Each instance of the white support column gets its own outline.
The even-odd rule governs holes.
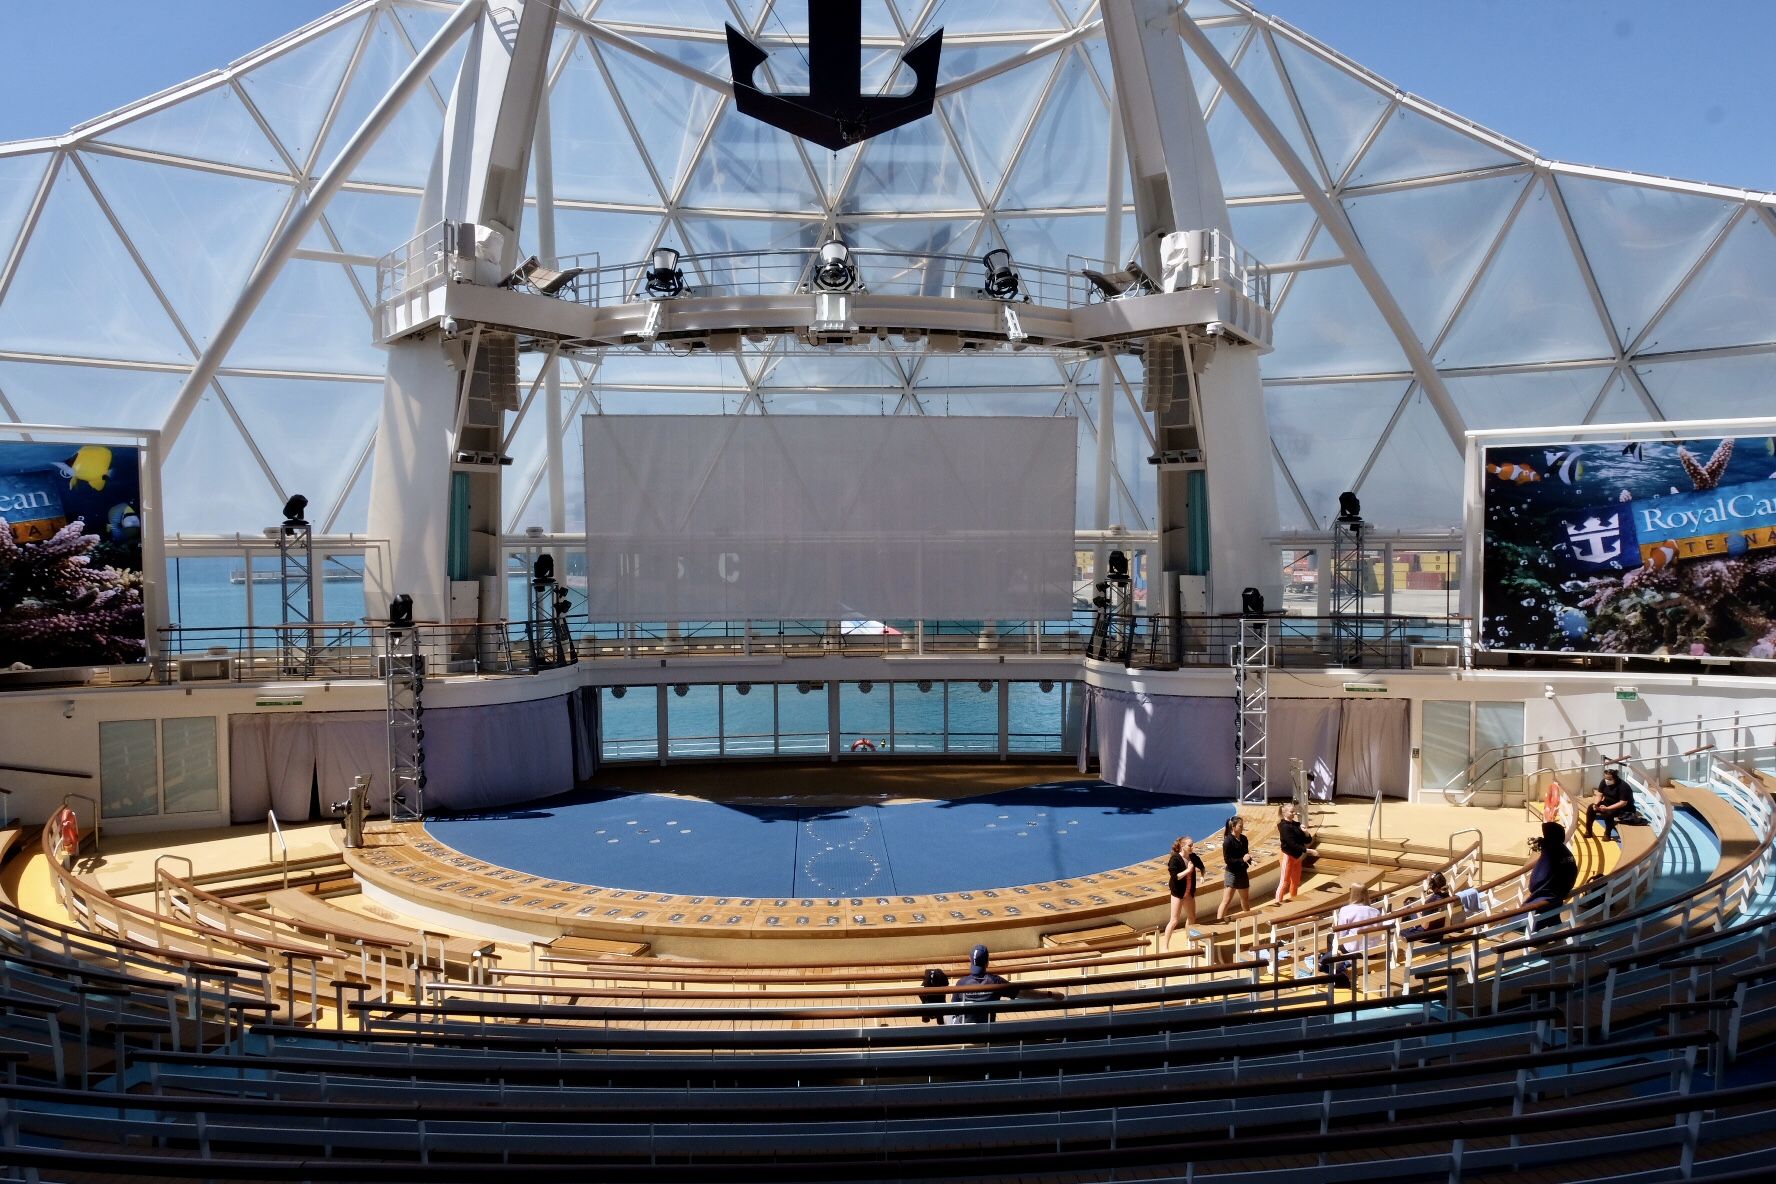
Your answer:
[[[1270,599],[1281,601],[1281,577],[1263,541],[1278,529],[1270,443],[1256,348],[1219,337],[1212,346],[1197,340],[1190,352],[1204,365],[1196,380],[1201,422],[1189,425],[1189,399],[1176,399],[1155,425],[1161,450],[1166,449],[1166,425],[1193,429],[1205,459],[1207,512],[1193,506],[1187,470],[1167,468],[1159,472],[1159,553],[1167,611],[1178,603],[1172,574],[1184,571],[1192,517],[1207,521],[1210,611],[1236,611],[1243,587],[1256,585]],[[1230,221],[1201,110],[1174,25],[1174,5],[1168,0],[1131,0],[1103,6],[1104,27],[1116,80],[1116,105],[1126,144],[1140,238],[1130,251],[1152,275],[1159,275],[1158,239],[1175,230],[1215,229],[1229,235]]]
[[[467,283],[497,284],[515,264],[524,208],[524,191],[547,83],[547,69],[560,0],[529,0],[515,18],[509,8],[484,9],[472,35],[447,109],[440,151],[421,204],[421,226],[443,221],[489,228],[500,236],[498,251],[477,259]],[[371,487],[368,528],[373,536],[390,540],[389,569],[365,580],[371,612],[397,593],[413,595],[416,619],[451,620],[451,511],[458,494],[453,454],[475,380],[473,358],[463,359],[459,343],[441,332],[392,344]],[[482,586],[475,614],[484,621],[505,615],[504,559],[497,541],[505,526],[501,508],[502,466],[467,465],[466,495],[457,511],[468,515],[468,553],[457,557],[456,574]]]
[[[566,519],[563,441],[564,418],[558,354],[552,354],[544,364],[543,374],[545,407],[546,457],[545,463],[549,532],[556,537],[566,532]],[[536,208],[538,252],[551,264],[558,256],[554,198],[550,91],[545,88],[537,113],[534,154],[537,193]],[[557,571],[564,580],[566,575],[565,554],[559,547],[550,551]]]
[[[1112,525],[1111,510],[1116,462],[1114,443],[1115,368],[1108,357],[1100,358],[1097,429],[1097,457],[1094,528],[1102,532]],[[1107,203],[1103,261],[1113,267],[1119,264],[1123,195],[1123,180],[1127,170],[1121,121],[1112,121],[1107,182]],[[1094,550],[1094,579],[1103,579],[1108,545],[1100,539]]]

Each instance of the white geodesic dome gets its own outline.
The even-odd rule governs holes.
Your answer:
[[[1357,488],[1376,526],[1412,531],[1459,525],[1461,456],[1452,423],[1474,428],[1717,417],[1767,410],[1776,356],[1776,200],[1767,195],[1561,164],[1396,89],[1320,43],[1233,0],[1192,0],[1187,9],[1350,222],[1436,371],[1428,383],[1244,113],[1192,62],[1239,244],[1282,270],[1276,277],[1276,348],[1262,360],[1283,532],[1323,529],[1340,490]],[[865,0],[866,80],[884,84],[901,48],[936,26],[946,29],[942,82],[1027,54],[1029,61],[940,99],[937,115],[834,155],[734,113],[729,99],[564,26],[556,32],[548,136],[552,193],[558,255],[597,250],[606,262],[641,258],[658,242],[692,253],[810,245],[835,226],[855,245],[970,255],[1003,245],[1017,258],[1053,264],[1127,250],[1129,182],[1113,178],[1109,63],[1093,0]],[[155,428],[278,226],[453,7],[430,0],[360,0],[219,71],[47,140],[0,146],[0,416],[16,421]],[[363,532],[384,365],[369,328],[376,259],[411,237],[456,65],[452,56],[355,171],[230,352],[165,462],[166,532],[184,537],[256,532],[290,492],[304,492],[323,533]],[[569,531],[580,525],[580,413],[1058,414],[1079,420],[1079,526],[1154,526],[1154,487],[1136,365],[1124,360],[1106,406],[1095,359],[1032,354],[815,353],[768,345],[726,357],[623,354],[564,362],[563,507]],[[803,0],[565,0],[577,13],[702,70],[726,77],[723,22],[739,24],[770,49],[774,84],[791,91],[802,82]],[[531,410],[517,422],[506,484],[507,533],[550,523],[545,415]],[[1110,504],[1094,504],[1102,416],[1114,417]],[[1031,52],[1072,32],[1057,52]]]

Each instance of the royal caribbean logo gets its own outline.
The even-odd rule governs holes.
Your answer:
[[[1736,557],[1751,550],[1776,548],[1776,480],[1767,480],[1620,503],[1606,509],[1581,511],[1578,517],[1560,522],[1566,546],[1575,561],[1592,566],[1610,565],[1659,568],[1681,560]]]

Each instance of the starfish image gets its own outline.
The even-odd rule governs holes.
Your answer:
[[[1681,445],[1678,449],[1678,457],[1692,481],[1696,490],[1709,490],[1717,487],[1724,473],[1733,450],[1733,439],[1723,439],[1708,461],[1704,464],[1698,462],[1697,458]]]

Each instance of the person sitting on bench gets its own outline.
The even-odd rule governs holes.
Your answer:
[[[1614,766],[1605,768],[1598,790],[1598,799],[1587,806],[1585,820],[1586,837],[1592,837],[1594,823],[1601,818],[1604,825],[1604,839],[1611,841],[1618,841],[1618,825],[1628,815],[1633,813],[1633,796],[1631,788]]]

